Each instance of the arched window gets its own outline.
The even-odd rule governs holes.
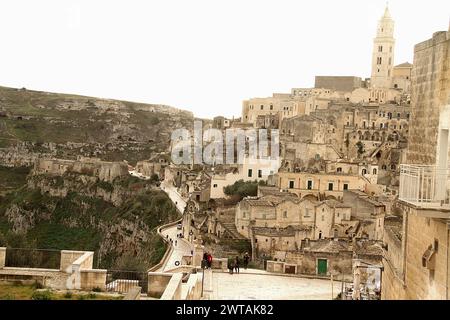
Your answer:
[[[377,169],[375,168],[374,167],[373,172],[374,175],[377,174]]]
[[[367,174],[367,170],[366,169],[362,169],[362,175],[366,175]]]

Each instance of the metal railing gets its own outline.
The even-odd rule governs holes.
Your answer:
[[[106,291],[110,292],[125,293],[129,292],[133,287],[140,287],[142,293],[147,293],[148,289],[148,272],[131,271],[113,270],[108,270],[106,280]]]
[[[400,176],[399,199],[419,207],[430,208],[450,207],[450,192],[450,169],[440,169],[433,165],[410,165],[402,164],[400,167]]]
[[[60,269],[61,252],[60,250],[44,249],[18,248],[6,248],[5,267],[30,268],[56,269]]]

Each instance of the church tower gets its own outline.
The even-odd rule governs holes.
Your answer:
[[[371,88],[390,88],[392,80],[392,71],[394,60],[395,41],[394,36],[394,22],[391,17],[387,5],[384,14],[379,21],[378,25],[376,38],[374,40],[372,59]]]

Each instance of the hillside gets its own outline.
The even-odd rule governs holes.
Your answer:
[[[67,174],[60,177],[41,175],[28,176],[25,185],[23,177],[24,173],[21,171],[14,174],[18,176],[22,174],[22,186],[19,181],[15,183],[16,189],[0,197],[0,245],[16,248],[32,248],[86,250],[95,251],[96,266],[107,268],[116,268],[130,270],[145,270],[159,261],[165,251],[165,247],[155,228],[160,225],[177,219],[176,209],[166,194],[148,182],[130,176],[114,180],[112,183],[100,182],[82,175]],[[62,191],[68,192],[66,196],[54,196]],[[115,197],[115,204],[110,201]]]
[[[169,106],[146,104],[73,95],[42,92],[23,89],[0,87],[0,165],[11,166],[18,166],[29,165],[33,157],[39,154],[45,154],[61,158],[75,158],[79,155],[97,157],[109,161],[119,161],[126,160],[131,163],[150,158],[153,153],[169,150],[171,132],[177,128],[192,126],[193,116],[191,112],[180,110]]]
[[[156,153],[169,150],[171,133],[174,129],[192,126],[193,117],[192,113],[166,106],[146,104],[79,96],[0,87],[0,247],[87,250],[95,251],[96,267],[136,270],[145,270],[159,261],[165,251],[165,247],[155,228],[178,218],[176,209],[166,194],[150,182],[124,175],[109,182],[84,174],[67,173],[62,175],[29,174],[37,157],[53,157],[63,159],[75,159],[79,156],[94,157],[107,161],[127,161],[131,164],[150,158]]]

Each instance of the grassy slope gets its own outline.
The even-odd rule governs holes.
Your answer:
[[[173,129],[179,126],[187,127],[192,126],[192,115],[182,111],[177,117],[166,113],[137,110],[143,106],[148,107],[152,105],[122,101],[108,100],[82,96],[41,92],[0,87],[0,110],[5,110],[10,116],[0,118],[0,148],[4,148],[15,144],[21,141],[29,141],[38,143],[51,142],[62,144],[67,142],[84,143],[90,143],[92,147],[84,147],[84,151],[94,151],[97,143],[104,145],[111,143],[119,147],[114,150],[106,150],[106,154],[102,155],[103,160],[127,160],[131,162],[149,158],[153,152],[165,151],[169,145],[170,134]],[[63,152],[62,157],[69,156],[74,157],[82,151],[77,149]],[[60,109],[64,105],[71,105],[82,106],[84,110],[66,109]],[[22,120],[17,119],[22,116]]]
[[[101,295],[93,293],[88,294],[72,293],[71,292],[65,293],[46,290],[44,291],[40,290],[38,291],[35,286],[31,285],[13,284],[6,283],[0,282],[0,300],[30,300],[45,297],[51,300],[115,300],[122,299],[122,296],[105,295]]]

